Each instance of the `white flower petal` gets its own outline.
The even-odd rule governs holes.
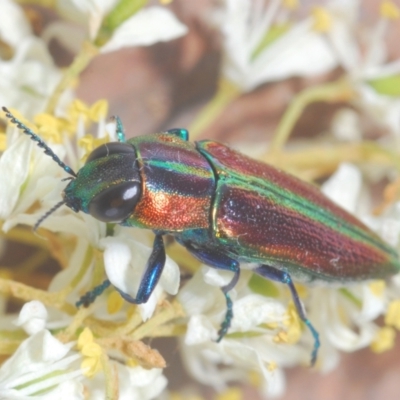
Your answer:
[[[359,207],[359,199],[362,183],[362,177],[358,168],[349,163],[342,163],[337,171],[331,176],[329,180],[324,183],[321,189],[323,193],[336,203],[351,213],[355,213]]]
[[[123,47],[140,46],[148,46],[160,41],[167,41],[175,39],[187,33],[187,28],[169,11],[162,7],[155,6],[147,8],[141,10],[135,14],[121,25],[114,33],[111,39],[102,47],[101,52],[108,52],[117,50]]]
[[[4,172],[0,174],[0,219],[4,220],[8,218],[13,210],[20,196],[21,187],[25,181],[28,175],[30,165],[29,162],[32,145],[30,141],[21,136],[4,152],[0,158],[0,170]]]
[[[216,339],[217,332],[215,328],[212,324],[209,318],[202,315],[192,315],[189,320],[185,337],[185,344],[189,346],[197,344],[206,343]]]
[[[105,267],[107,275],[111,283],[123,292],[135,298],[152,250],[148,247],[132,239],[121,231],[120,235],[113,237],[108,237],[100,240],[100,246],[105,247],[104,256]],[[146,303],[139,305],[142,318],[146,320],[151,317],[160,298],[165,290],[172,294],[177,293],[180,278],[179,269],[176,263],[167,258],[165,269],[162,274],[159,283]]]
[[[257,328],[261,323],[276,323],[283,320],[286,312],[285,307],[279,302],[273,299],[262,296],[261,295],[251,294],[234,301],[234,317],[232,321],[232,330],[244,332]]]
[[[52,369],[66,368],[70,363],[76,359],[76,356],[70,359],[66,357],[71,348],[71,344],[65,345],[52,336],[48,330],[43,330],[31,336],[22,343],[12,357],[7,360],[0,368],[0,393],[3,388],[11,388],[26,384],[52,372]]]
[[[17,47],[23,38],[31,35],[31,31],[30,26],[21,7],[13,1],[9,0],[2,0],[0,3],[0,36],[1,40],[13,47]]]
[[[45,327],[48,315],[47,311],[44,305],[39,301],[34,300],[24,304],[19,314],[19,318],[15,321],[15,325],[20,326],[30,335],[34,334],[44,329]]]

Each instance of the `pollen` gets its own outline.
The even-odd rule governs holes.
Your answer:
[[[326,8],[319,6],[315,6],[312,10],[312,16],[314,21],[313,28],[315,31],[320,32],[326,32],[330,30],[332,26],[332,19],[331,15]]]
[[[380,353],[384,352],[393,348],[394,344],[395,335],[395,331],[393,328],[389,327],[382,327],[377,333],[375,337],[370,346],[372,351],[376,353]]]
[[[58,118],[46,113],[36,114],[34,121],[38,128],[38,132],[46,141],[50,141],[54,143],[58,143],[58,144],[62,143],[62,135],[61,133],[63,129],[63,125]]]
[[[244,394],[242,390],[240,388],[234,387],[232,387],[225,390],[225,391],[219,394],[214,398],[217,400],[240,400],[244,398]]]
[[[386,18],[392,20],[396,20],[400,18],[400,9],[394,2],[389,0],[386,0],[381,3],[380,8],[380,13],[383,18]]]
[[[287,330],[285,333],[285,337],[284,342],[292,344],[297,343],[300,339],[302,331],[301,328],[301,322],[297,312],[294,304],[291,302],[286,312],[286,319],[283,323],[287,326]]]
[[[4,132],[0,132],[0,151],[4,151],[6,148],[7,143],[7,139],[5,134]]]
[[[385,324],[394,327],[399,330],[400,330],[400,300],[394,300],[389,304],[387,312],[385,318]]]
[[[373,294],[377,297],[382,297],[384,293],[386,286],[385,282],[383,280],[379,280],[377,281],[372,282],[369,284],[369,288]]]
[[[102,351],[101,346],[94,342],[93,334],[90,329],[86,327],[79,336],[77,344],[78,349],[81,353],[84,358],[81,364],[81,367],[87,377],[91,377],[95,375],[102,368],[101,361]]]
[[[96,102],[90,107],[89,111],[89,115],[90,119],[94,122],[98,122],[102,119],[103,119],[108,115],[108,111],[109,107],[108,102],[103,99]]]
[[[283,0],[283,6],[288,9],[291,10],[297,9],[299,5],[299,1],[297,0]]]
[[[117,291],[112,291],[108,297],[107,302],[107,310],[109,314],[114,314],[118,312],[122,309],[124,302],[123,298],[122,297]]]

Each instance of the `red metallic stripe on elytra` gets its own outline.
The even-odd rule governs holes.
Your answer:
[[[180,231],[185,229],[206,228],[209,226],[210,197],[205,197],[199,198],[160,191],[146,190],[143,194],[142,199],[136,207],[131,217],[136,222],[135,225],[150,229],[168,231]]]
[[[285,190],[289,196],[296,195],[311,202],[316,207],[320,207],[330,212],[341,219],[364,230],[368,230],[363,223],[334,203],[329,199],[314,186],[265,163],[250,158],[219,143],[210,141],[202,141],[197,143],[198,147],[200,148],[211,156],[213,165],[218,169],[223,171],[229,175],[231,171],[241,175],[245,181],[251,182],[252,177],[260,178],[265,182],[275,186],[281,190]]]
[[[396,271],[395,261],[390,259],[390,255],[379,249],[345,236],[322,224],[273,201],[272,199],[253,191],[221,184],[218,188],[218,200],[215,206],[217,235],[224,239],[233,246],[239,246],[242,258],[249,257],[249,261],[255,258],[260,259],[284,266],[294,265],[306,269],[308,273],[338,281],[343,280],[354,280],[378,278],[392,274]]]

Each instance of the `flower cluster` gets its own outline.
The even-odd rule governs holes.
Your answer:
[[[53,161],[56,156],[78,172],[92,150],[102,144],[117,141],[116,122],[108,122],[108,101],[100,100],[89,106],[79,99],[73,89],[82,71],[97,55],[135,46],[148,46],[186,36],[190,31],[164,3],[148,7],[146,0],[55,1],[50,5],[57,16],[37,34],[30,12],[12,0],[2,0],[0,7],[0,105],[9,108],[13,115],[44,140],[55,156],[49,156],[14,125],[2,113],[0,139],[0,256],[5,254],[9,241],[31,246],[34,250],[26,261],[8,268],[0,263],[0,355],[5,361],[0,367],[0,398],[11,399],[125,399],[182,398],[183,394],[169,392],[163,370],[167,364],[162,355],[143,339],[175,336],[186,371],[198,381],[232,398],[236,395],[227,388],[232,384],[253,385],[265,396],[279,396],[285,391],[285,367],[308,365],[314,340],[299,316],[287,286],[252,275],[253,265],[241,265],[241,277],[231,293],[234,314],[228,334],[219,343],[215,341],[226,312],[226,299],[220,289],[230,283],[232,272],[213,269],[189,257],[184,249],[168,242],[165,266],[160,280],[147,302],[136,306],[125,302],[119,293],[135,297],[152,250],[152,232],[103,222],[63,206],[48,214],[59,201],[69,176]],[[219,33],[221,60],[216,94],[195,117],[189,132],[195,137],[211,127],[225,109],[242,96],[267,87],[265,83],[280,83],[299,77],[314,83],[295,93],[279,122],[267,152],[253,151],[250,143],[244,150],[310,181],[325,178],[321,189],[327,197],[357,217],[395,249],[400,251],[400,185],[398,156],[400,139],[400,61],[386,44],[392,22],[400,20],[400,9],[391,0],[383,0],[372,24],[362,21],[360,1],[330,1],[303,11],[296,0],[223,0],[203,17]],[[317,330],[322,344],[316,365],[319,371],[330,371],[338,365],[341,352],[349,352],[368,347],[378,354],[392,348],[400,322],[400,274],[389,279],[361,282],[336,288],[327,284],[311,287],[295,283],[308,317]],[[309,140],[293,141],[288,149],[284,146],[307,105],[318,102],[345,104],[331,120],[326,142]],[[48,46],[53,39],[74,55],[74,60],[65,71],[56,66]],[[112,284],[88,308],[74,306],[83,295],[106,280]],[[41,272],[41,265],[51,257],[61,266],[58,273]],[[382,132],[372,142],[365,117]],[[371,186],[384,183],[383,200],[377,201]],[[180,268],[191,277],[180,283]],[[42,221],[36,234],[30,230]]]

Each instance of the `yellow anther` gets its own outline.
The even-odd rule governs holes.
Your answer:
[[[0,152],[4,151],[6,149],[7,143],[7,138],[5,132],[1,132],[0,135]]]
[[[44,139],[47,141],[50,141],[54,143],[62,143],[62,132],[61,130],[63,125],[58,118],[46,113],[37,114],[34,118],[34,122],[38,127],[37,133]]]
[[[395,335],[395,331],[393,328],[389,327],[382,327],[377,333],[374,340],[373,341],[370,346],[372,351],[376,353],[381,353],[386,351],[392,349],[394,345]]]
[[[385,316],[385,324],[391,326],[395,327],[396,329],[400,330],[400,300],[394,300],[389,304],[386,315]]]
[[[84,374],[88,377],[94,376],[102,368],[101,361],[102,351],[101,346],[94,342],[93,334],[90,329],[86,327],[78,337],[77,347],[80,351],[84,357],[80,367],[84,370]]]
[[[332,25],[332,19],[331,15],[327,9],[323,7],[319,6],[315,6],[312,10],[312,16],[314,20],[313,28],[315,31],[322,32],[326,32],[330,30]]]
[[[391,19],[392,20],[396,20],[400,18],[400,9],[393,1],[387,0],[385,0],[381,3],[380,8],[380,13],[383,18]]]
[[[385,282],[382,280],[377,280],[379,281],[374,281],[369,284],[369,288],[374,295],[381,298],[384,293],[386,286]]]
[[[127,359],[125,363],[126,363],[126,365],[132,368],[136,367],[140,365],[135,359],[131,358]]]
[[[299,5],[299,0],[283,0],[282,5],[286,8],[292,10],[297,9]]]
[[[85,344],[93,342],[93,335],[90,329],[86,327],[85,327],[83,331],[81,333],[78,338],[77,345],[78,350],[82,350],[82,349]]]
[[[231,387],[220,393],[214,398],[217,400],[240,400],[244,399],[244,394],[242,390],[240,388],[236,387]]]
[[[114,314],[120,311],[124,305],[124,301],[121,295],[116,291],[112,291],[108,297],[107,302],[107,310],[109,314]]]
[[[78,141],[78,146],[83,149],[86,155],[90,154],[94,149],[105,143],[109,143],[109,138],[107,134],[104,138],[97,139],[92,136],[92,135],[88,134],[84,136]]]
[[[167,5],[172,3],[174,1],[172,0],[159,0],[160,4]]]
[[[267,369],[271,372],[277,369],[277,364],[274,362],[269,362],[268,365]]]
[[[102,119],[103,119],[107,116],[109,107],[107,100],[102,99],[98,101],[91,106],[89,112],[89,117],[92,121],[97,122],[98,122]]]
[[[253,370],[249,372],[248,377],[248,381],[250,385],[256,388],[260,388],[263,383],[263,379],[259,372]]]
[[[298,342],[301,336],[302,331],[301,328],[301,322],[296,309],[293,303],[290,304],[286,312],[287,317],[283,324],[287,326],[287,330],[285,333],[284,342],[293,344]]]

